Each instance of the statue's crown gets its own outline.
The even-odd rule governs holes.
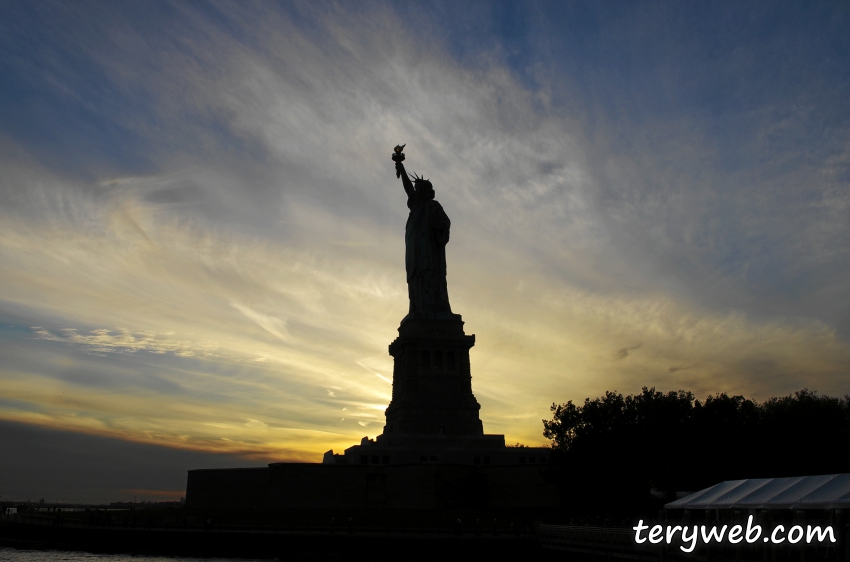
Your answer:
[[[411,176],[415,183],[416,182],[426,182],[430,184],[430,180],[417,176],[415,172],[411,172],[413,173],[407,175]]]

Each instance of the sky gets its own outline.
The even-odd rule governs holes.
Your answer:
[[[387,350],[407,309],[403,234],[408,208],[390,156],[395,144],[406,144],[407,168],[428,177],[453,224],[447,251],[449,300],[477,342],[471,352],[472,382],[486,433],[504,434],[508,443],[545,445],[542,423],[552,404],[617,392],[689,390],[701,398],[723,392],[761,400],[807,388],[832,397],[850,394],[850,38],[850,4],[843,2],[214,2],[216,1],[0,2],[0,445],[7,453],[0,458],[0,500],[99,501],[174,499],[184,494],[187,469],[315,461],[380,433],[391,394],[392,360]]]

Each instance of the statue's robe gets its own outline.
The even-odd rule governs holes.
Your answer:
[[[410,212],[406,226],[405,238],[406,248],[406,266],[410,305],[410,316],[441,317],[451,314],[446,281],[446,261],[445,246],[449,239],[450,220],[438,202],[427,198],[426,194],[412,193],[407,202]]]

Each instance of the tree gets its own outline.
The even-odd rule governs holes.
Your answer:
[[[551,404],[552,420],[543,420],[545,438],[551,439],[553,448],[563,452],[565,461],[565,492],[580,503],[594,504],[590,497],[622,502],[625,497],[636,499],[653,487],[666,492],[668,500],[674,499],[674,491],[695,491],[725,480],[761,477],[771,477],[850,472],[850,397],[830,398],[805,389],[785,397],[771,398],[761,405],[740,395],[715,394],[701,402],[690,392],[680,390],[665,393],[644,387],[640,394],[625,396],[614,391],[576,406],[571,400],[564,404]]]

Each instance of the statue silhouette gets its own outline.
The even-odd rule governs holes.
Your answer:
[[[440,204],[434,200],[435,193],[431,182],[414,174],[412,182],[403,165],[404,156],[397,146],[393,158],[396,165],[397,177],[401,178],[408,198],[407,203],[410,213],[406,224],[405,237],[406,252],[405,259],[410,307],[406,318],[453,318],[448,296],[446,278],[446,261],[445,246],[449,240],[450,220]]]

